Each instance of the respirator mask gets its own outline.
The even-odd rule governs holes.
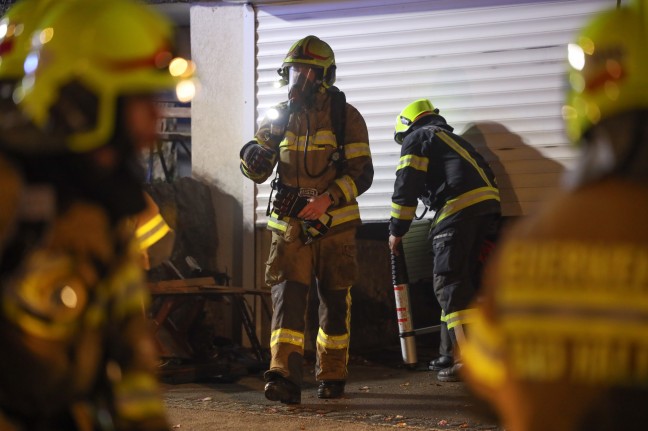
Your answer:
[[[289,88],[288,95],[291,111],[294,112],[312,103],[315,94],[322,82],[322,70],[306,66],[295,65],[288,68],[288,82]]]

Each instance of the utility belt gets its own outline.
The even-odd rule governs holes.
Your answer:
[[[297,218],[302,209],[309,203],[309,198],[318,196],[319,192],[313,188],[300,188],[287,186],[274,179],[271,183],[272,189],[277,192],[273,201],[271,194],[266,215],[275,217],[279,219],[286,217],[292,217]],[[305,244],[308,244],[315,240],[320,238],[329,231],[332,221],[332,216],[325,212],[318,220],[310,220],[300,219]],[[272,203],[272,211],[269,210]]]

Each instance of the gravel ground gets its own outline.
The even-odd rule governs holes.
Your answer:
[[[224,384],[222,378],[205,379],[201,382],[164,385],[169,418],[173,429],[197,431],[218,430],[253,430],[272,431],[309,430],[384,430],[388,428],[423,429],[428,430],[503,431],[496,418],[484,404],[472,396],[464,383],[441,383],[437,381],[435,372],[407,369],[396,363],[372,363],[361,358],[352,358],[349,368],[350,372],[344,398],[336,400],[321,400],[316,397],[316,385],[312,370],[312,364],[305,364],[302,404],[295,406],[288,406],[266,400],[262,393],[264,384],[261,372],[249,373]]]

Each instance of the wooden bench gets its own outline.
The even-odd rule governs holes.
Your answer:
[[[256,328],[253,310],[244,296],[249,295],[256,295],[260,300],[262,311],[270,318],[271,312],[267,299],[270,295],[269,291],[218,285],[213,277],[203,277],[199,278],[150,282],[148,286],[153,299],[160,298],[162,303],[152,313],[151,318],[154,324],[154,330],[157,339],[158,333],[162,327],[173,339],[176,345],[182,349],[185,356],[191,358],[195,352],[188,340],[188,331],[202,309],[203,303],[199,302],[188,311],[187,324],[180,326],[171,321],[170,317],[172,312],[192,299],[201,298],[207,301],[227,298],[235,307],[238,312],[254,353],[258,360],[262,362],[269,360],[267,350],[263,349],[256,334]],[[158,339],[161,351],[165,350]]]

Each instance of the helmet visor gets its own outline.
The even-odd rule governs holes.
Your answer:
[[[288,72],[289,98],[292,103],[296,104],[296,106],[305,104],[321,85],[321,69],[302,65],[291,65]]]
[[[290,89],[305,94],[313,91],[316,86],[321,79],[321,70],[302,65],[293,65],[289,67],[288,82]]]

